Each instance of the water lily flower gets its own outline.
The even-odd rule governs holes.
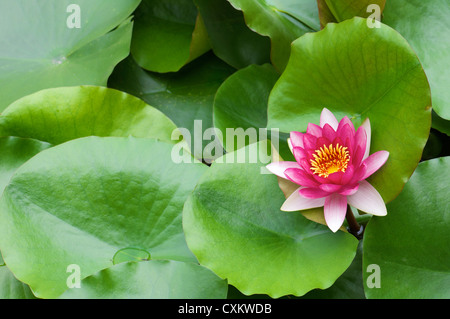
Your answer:
[[[367,118],[360,127],[356,130],[350,119],[346,116],[339,123],[336,118],[328,109],[324,108],[320,117],[320,126],[309,122],[306,133],[296,132],[291,132],[288,142],[296,161],[283,161],[270,163],[266,168],[271,172],[300,186],[289,196],[281,207],[282,211],[296,211],[324,206],[324,215],[327,226],[335,233],[342,225],[346,215],[348,205],[370,214],[382,216],[387,214],[385,203],[378,191],[365,180],[378,170],[387,160],[390,152],[384,151],[379,151],[369,155],[371,132],[370,122]]]

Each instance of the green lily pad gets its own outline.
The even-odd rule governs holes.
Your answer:
[[[279,76],[275,69],[269,63],[261,66],[257,65],[251,65],[234,73],[219,88],[215,96],[213,113],[214,115],[214,127],[220,130],[223,136],[223,143],[227,151],[231,152],[246,145],[257,142],[260,137],[260,129],[264,130],[266,138],[269,137],[266,129],[267,121],[267,104],[270,92]],[[229,137],[227,133],[231,133]]]
[[[105,269],[82,280],[79,288],[75,288],[69,289],[61,295],[62,299],[155,299],[222,299],[226,298],[227,292],[227,285],[226,281],[221,279],[208,269],[193,263],[189,263],[176,261],[158,260],[134,262],[124,263]]]
[[[261,64],[270,62],[270,38],[263,37],[247,27],[242,12],[234,9],[227,0],[194,0],[204,21],[211,46],[215,54],[230,65],[238,69],[253,64]]]
[[[139,261],[146,260],[150,260],[151,256],[151,254],[147,251],[143,249],[139,248],[131,247],[126,247],[128,248],[119,249],[121,250],[117,251],[113,258],[113,264],[115,265],[124,262]]]
[[[266,4],[271,7],[273,11],[278,11],[290,16],[294,18],[310,28],[315,31],[320,31],[320,26],[319,15],[317,1],[303,0],[264,0]]]
[[[30,286],[38,297],[47,298],[57,297],[67,289],[66,282],[68,278],[67,267],[73,264],[78,265],[83,278],[113,265],[113,258],[119,250],[129,247],[139,248],[150,253],[152,259],[165,259],[196,262],[195,258],[186,246],[182,225],[182,208],[186,199],[207,167],[202,164],[176,164],[170,159],[173,145],[148,138],[86,137],[67,142],[41,152],[21,166],[15,173],[10,183],[6,188],[0,201],[0,245],[5,262],[17,278]]]
[[[324,290],[316,289],[309,292],[301,298],[310,299],[365,299],[362,270],[362,258],[363,252],[362,241],[360,241],[356,255],[352,263],[349,267],[336,281],[330,288]]]
[[[436,112],[433,112],[432,115],[432,127],[437,130],[447,135],[448,136],[450,136],[450,120],[446,120],[437,115]]]
[[[9,136],[0,138],[0,194],[2,193],[5,187],[6,187],[17,168],[18,168],[36,154],[52,146],[51,144],[31,139],[27,139]]]
[[[415,299],[419,298],[436,299],[448,299],[450,295],[449,287],[450,283],[450,253],[448,246],[450,239],[449,231],[450,223],[450,204],[448,197],[450,190],[449,182],[450,176],[450,156],[421,162],[402,192],[395,200],[388,204],[389,215],[382,218],[374,217],[369,221],[364,236],[364,248],[363,269],[367,269],[369,265],[377,265],[379,270],[379,286],[374,286],[376,273],[364,272],[365,293],[368,298],[374,298]]]
[[[83,85],[105,85],[108,77],[117,63],[126,57],[129,53],[133,25],[128,17],[139,4],[140,0],[79,0],[75,3],[70,0],[51,1],[4,0],[0,4],[0,97],[0,111],[17,99],[43,89],[53,87]],[[71,23],[76,20],[79,15],[79,28]],[[74,10],[73,5],[78,6]]]
[[[369,182],[378,190],[386,202],[396,197],[416,167],[420,159],[429,134],[431,123],[431,104],[430,91],[427,79],[419,60],[405,39],[390,27],[383,25],[379,28],[367,28],[366,19],[356,17],[338,24],[330,23],[321,31],[303,36],[293,43],[292,54],[286,69],[276,84],[269,97],[268,116],[268,128],[278,128],[283,132],[298,131],[302,132],[306,131],[308,123],[318,123],[322,109],[326,107],[335,114],[338,119],[348,116],[357,127],[369,117],[372,129],[371,142],[371,153],[381,150],[387,150],[390,154],[388,161],[378,172],[369,178]]]
[[[192,0],[143,0],[135,13],[135,26],[133,32],[131,47],[131,52],[134,57],[140,66],[147,70],[164,73],[177,71],[186,64],[198,57],[210,49],[208,39],[203,21],[197,10]]]
[[[289,160],[295,160],[287,143],[288,134],[281,134],[276,130],[272,131],[267,129],[267,106],[269,95],[279,76],[273,66],[269,64],[262,65],[251,65],[237,71],[226,79],[218,89],[214,101],[214,107],[213,111],[214,121],[214,127],[221,136],[220,143],[229,153],[242,147],[256,142],[262,140],[270,140],[277,153],[281,154],[284,159]]]
[[[93,86],[79,86],[56,88],[43,90],[22,98],[10,105],[0,116],[0,131],[2,135],[9,135],[36,139],[54,144],[59,144],[74,139],[87,136],[109,136],[126,137],[130,136],[156,138],[168,142],[172,142],[171,137],[172,133],[176,128],[175,124],[162,113],[134,96],[109,88]]]
[[[449,103],[450,99],[450,81],[447,70],[450,69],[450,22],[449,18],[450,12],[450,7],[448,1],[444,0],[430,0],[426,1],[414,0],[388,0],[384,11],[383,22],[395,29],[409,42],[419,58],[426,72],[431,88],[433,108],[439,116],[450,121],[450,107]]]
[[[6,265],[0,265],[0,299],[36,299],[29,287],[25,284],[16,279],[9,269],[8,269]]]
[[[2,193],[16,170],[29,159],[38,153],[52,146],[51,144],[31,139],[24,139],[16,137],[2,137],[0,140],[0,193]],[[33,294],[27,285],[17,280],[4,263],[2,256],[0,252],[0,299],[24,299],[35,298]]]
[[[379,9],[380,18],[386,4],[386,0],[318,0],[318,4],[321,9],[319,12],[320,19],[322,27],[331,22],[341,22],[345,20],[350,19],[356,16],[366,18],[372,15],[373,11],[371,6],[377,5]]]
[[[185,203],[183,214],[183,225],[188,245],[201,264],[210,269],[246,295],[257,294],[267,294],[274,298],[291,294],[299,296],[315,288],[327,289],[347,268],[354,258],[358,242],[353,236],[341,231],[333,233],[325,226],[308,220],[300,213],[287,213],[279,210],[285,199],[279,188],[276,176],[261,173],[261,163],[238,163],[234,159],[252,150],[252,144],[224,156],[220,164],[217,160],[202,177],[192,194]]]
[[[304,1],[299,5],[297,0],[282,1],[264,0],[227,0],[237,9],[243,11],[246,22],[249,28],[264,36],[268,36],[271,40],[271,60],[273,64],[279,71],[283,71],[288,61],[291,49],[291,42],[306,33],[315,31],[313,28],[308,26],[315,19],[311,17],[317,12],[315,8],[316,4],[311,1]],[[300,21],[303,15],[307,18]],[[312,26],[317,28],[317,23]]]
[[[337,21],[327,4],[326,0],[317,0],[318,9],[320,24],[322,30],[328,23],[337,23]]]

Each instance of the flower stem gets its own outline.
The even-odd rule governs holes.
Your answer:
[[[355,217],[349,205],[347,207],[346,218],[348,225],[348,231],[353,235],[359,240],[362,239],[364,231],[364,227],[357,222]]]

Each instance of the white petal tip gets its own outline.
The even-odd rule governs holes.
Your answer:
[[[282,167],[281,168],[279,162],[273,162],[265,166],[266,169],[273,174],[278,175],[278,176],[286,178],[283,173],[284,171]]]
[[[289,138],[287,138],[287,142],[290,150],[292,154],[293,150],[293,146],[291,142],[291,139]]]
[[[369,127],[370,129],[370,122],[369,118],[367,118],[363,121],[362,125],[366,126],[364,127]]]
[[[371,136],[371,127],[369,118],[366,118],[362,124],[361,125],[364,129],[366,133],[367,140],[366,145],[366,149],[364,154],[363,159],[364,160],[368,157],[370,152]]]
[[[347,197],[348,203],[349,205],[369,214],[379,216],[383,216],[387,215],[386,205],[383,199],[376,189],[370,184],[366,181],[361,181],[359,185],[358,191],[353,195]]]
[[[340,226],[336,228],[335,227],[331,228],[329,225],[329,229],[334,233],[335,233],[339,230]]]
[[[296,209],[292,207],[283,207],[283,205],[280,209],[280,211],[287,212],[292,212],[297,211],[300,209]]]
[[[338,122],[336,118],[332,112],[326,108],[323,108],[320,118],[320,127],[322,127],[323,128],[325,124],[329,124],[334,130],[337,130],[338,124]]]
[[[385,216],[387,215],[387,211],[385,210],[380,210],[382,211],[373,212],[369,213],[375,216]]]
[[[325,202],[324,211],[324,215],[326,223],[330,230],[335,233],[342,225],[344,221],[347,209],[347,200],[346,196],[344,196],[337,194],[332,194],[326,198]]]
[[[320,207],[324,206],[325,200],[324,198],[312,199],[306,198],[300,195],[299,191],[303,187],[299,187],[285,200],[280,209],[282,211],[290,212],[303,210]]]

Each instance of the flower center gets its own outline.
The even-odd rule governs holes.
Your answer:
[[[331,174],[339,171],[344,172],[347,168],[350,157],[347,147],[344,147],[338,144],[334,147],[331,143],[328,147],[325,145],[319,149],[314,150],[318,154],[312,154],[314,158],[310,160],[311,165],[310,169],[312,170],[314,174],[327,178]]]

